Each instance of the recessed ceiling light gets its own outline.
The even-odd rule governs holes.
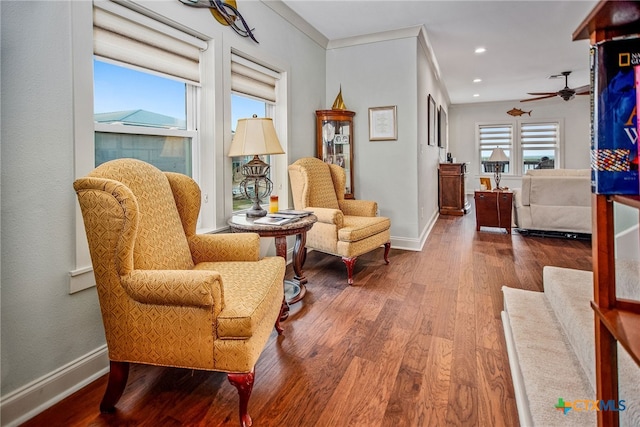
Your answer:
[[[481,95],[479,94],[475,93],[477,94],[473,94],[473,97],[478,97]]]
[[[475,53],[478,54],[486,52],[486,48],[482,47],[479,47],[475,49]]]
[[[482,81],[482,79],[478,78],[476,78],[472,81],[475,83],[483,82]]]

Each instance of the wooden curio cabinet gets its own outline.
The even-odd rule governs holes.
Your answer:
[[[354,136],[353,123],[353,119],[355,112],[344,110],[318,110],[316,113],[316,125],[317,157],[327,163],[340,165],[344,168],[346,173],[345,194],[345,199],[354,199],[353,148]]]
[[[440,163],[438,172],[439,178],[439,213],[445,215],[463,215],[469,212],[470,205],[466,198],[465,189],[465,179],[467,172],[467,163]]]

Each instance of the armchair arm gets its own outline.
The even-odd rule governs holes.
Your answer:
[[[258,261],[260,256],[260,236],[256,233],[220,233],[218,234],[200,234],[194,235],[189,238],[189,243],[194,263],[221,261]]]
[[[363,200],[346,199],[339,201],[340,207],[344,214],[344,215],[355,216],[376,217],[378,208],[377,202],[373,201]]]
[[[515,188],[512,190],[513,194],[513,204],[515,208],[521,208],[524,206],[523,201],[523,197],[522,190],[519,188]]]
[[[224,308],[222,279],[219,273],[215,271],[197,270],[135,270],[128,274],[121,276],[121,282],[124,289],[131,298],[140,303],[146,304],[203,307],[213,306],[216,314]]]
[[[318,222],[323,223],[332,224],[336,225],[338,229],[343,227],[344,215],[342,211],[337,209],[316,207],[309,206],[304,209],[311,210],[318,219]]]

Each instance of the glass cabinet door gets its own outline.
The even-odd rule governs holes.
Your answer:
[[[317,140],[317,157],[329,164],[335,164],[344,168],[346,173],[345,192],[345,198],[354,198],[353,183],[353,120],[354,112],[343,110],[318,110],[316,114]]]

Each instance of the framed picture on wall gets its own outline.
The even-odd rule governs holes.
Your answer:
[[[429,93],[428,98],[428,145],[435,146],[436,144],[436,139],[437,135],[436,130],[437,118],[436,109],[436,105],[435,101]]]
[[[397,140],[396,106],[387,106],[383,107],[375,107],[369,108],[369,139],[372,141],[393,140]]]
[[[446,147],[447,143],[447,114],[441,105],[438,111],[438,147]]]

